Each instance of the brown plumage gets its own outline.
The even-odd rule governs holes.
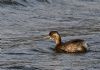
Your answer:
[[[57,52],[62,52],[75,53],[82,53],[87,51],[87,48],[86,47],[88,46],[86,42],[84,40],[80,39],[74,39],[64,43],[61,42],[61,38],[60,34],[56,31],[51,31],[49,34],[50,38],[55,41],[56,45],[55,50]]]

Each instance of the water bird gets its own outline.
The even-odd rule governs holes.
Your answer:
[[[60,52],[73,53],[85,53],[87,50],[88,44],[82,39],[73,39],[64,43],[62,42],[60,34],[56,31],[52,31],[49,33],[49,37],[54,41],[55,41],[56,45],[54,49],[56,52]]]

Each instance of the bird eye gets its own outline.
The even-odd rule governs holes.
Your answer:
[[[56,38],[56,36],[53,37]]]

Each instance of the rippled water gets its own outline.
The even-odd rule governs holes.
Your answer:
[[[0,70],[100,70],[100,22],[100,1],[98,0],[0,0]],[[55,45],[55,43],[49,40],[44,38],[44,37],[48,35],[49,31],[51,31],[52,30],[57,30],[61,34],[63,41],[67,41],[71,39],[80,38],[85,40],[89,43],[90,47],[90,51],[84,54],[69,54],[55,53],[52,49]]]

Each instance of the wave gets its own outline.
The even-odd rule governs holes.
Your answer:
[[[99,0],[0,0],[0,5],[17,5],[28,6],[28,5],[32,6],[36,4],[44,3],[53,4],[51,3],[64,5],[71,3],[75,2],[73,3],[82,2],[87,2],[85,3],[90,2],[98,2],[96,3],[100,2]]]
[[[19,5],[24,6],[31,5],[31,6],[35,4],[36,3],[40,2],[51,3],[47,0],[0,0],[0,5]]]
[[[26,6],[22,3],[28,2],[25,0],[19,0],[21,1],[15,0],[0,0],[0,5],[17,5]]]

